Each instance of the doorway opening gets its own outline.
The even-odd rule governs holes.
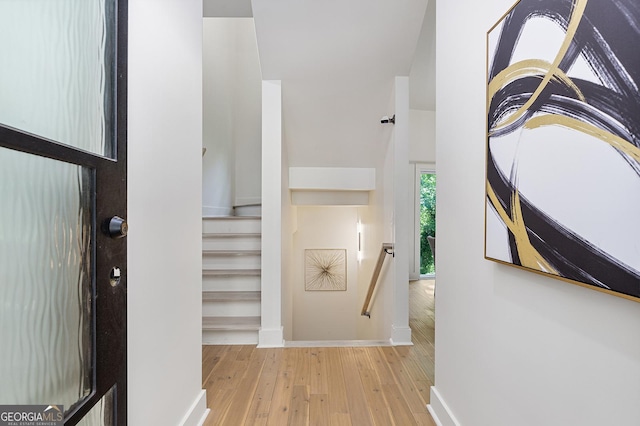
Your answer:
[[[435,248],[436,226],[436,175],[434,170],[420,170],[419,203],[419,220],[420,226],[419,231],[420,239],[420,274],[421,278],[431,278],[435,277],[435,257],[428,237],[434,237],[433,244]]]

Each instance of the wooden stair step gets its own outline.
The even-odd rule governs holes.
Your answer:
[[[255,331],[259,330],[261,320],[259,316],[254,317],[203,317],[202,322],[203,330],[231,331],[240,330],[246,330]]]
[[[231,276],[261,276],[261,269],[203,269],[202,274],[205,276],[232,277]]]
[[[258,291],[203,291],[202,296],[203,301],[261,301],[261,293]]]

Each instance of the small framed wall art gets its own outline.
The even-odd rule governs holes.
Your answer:
[[[345,291],[347,287],[346,276],[346,249],[305,249],[305,291]]]

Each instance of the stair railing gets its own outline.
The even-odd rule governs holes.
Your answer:
[[[383,264],[387,254],[394,255],[393,250],[393,243],[383,243],[381,249],[373,274],[365,300],[363,306],[361,313],[362,316],[366,316],[370,318],[369,304],[370,304]]]

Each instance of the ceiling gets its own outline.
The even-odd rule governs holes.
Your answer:
[[[395,76],[410,76],[410,107],[416,109],[435,110],[435,68],[434,64],[435,30],[435,0],[204,0],[204,16],[245,16],[253,14],[263,80],[282,80],[283,100],[283,129],[291,166],[342,167],[374,167],[378,165],[391,131],[389,125],[380,125],[380,117],[393,114],[393,84]]]

